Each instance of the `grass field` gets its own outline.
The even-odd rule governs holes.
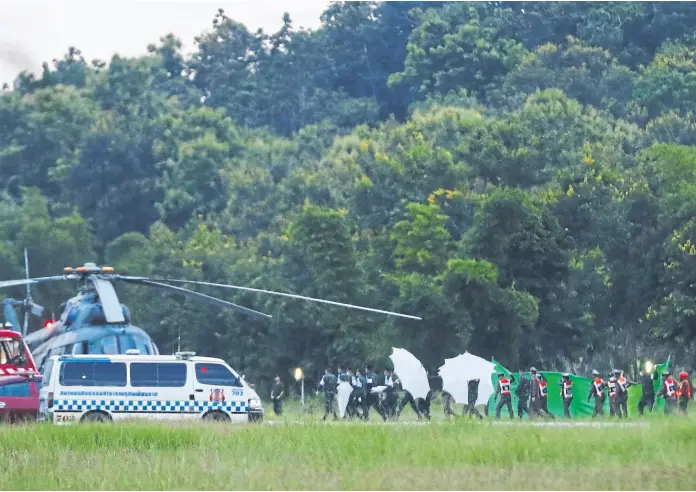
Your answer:
[[[63,427],[47,425],[0,427],[0,454],[3,463],[2,490],[73,490],[312,489],[422,489],[576,489],[613,489],[666,490],[693,489],[696,484],[696,419],[651,417],[641,421],[644,426],[625,427],[609,424],[596,427],[539,427],[526,423],[456,420],[450,423],[435,422],[422,425],[346,423],[322,424],[306,418],[301,426],[275,420],[277,425],[171,424],[142,424],[128,423]]]

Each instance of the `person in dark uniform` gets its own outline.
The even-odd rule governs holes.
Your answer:
[[[364,419],[366,414],[369,409],[366,408],[367,405],[366,400],[366,393],[365,391],[367,383],[365,375],[358,369],[355,374],[355,380],[353,385],[354,389],[352,396],[355,398],[355,410],[357,415],[362,419]]]
[[[481,420],[483,420],[483,416],[479,413],[477,409],[475,408],[478,397],[478,390],[480,379],[476,379],[472,380],[469,380],[467,384],[468,386],[468,403],[464,410],[463,416],[471,416],[475,415]]]
[[[573,392],[572,383],[569,373],[562,373],[562,379],[558,382],[561,387],[561,395],[563,403],[564,414],[565,418],[571,419],[570,412],[570,408],[573,398]]]
[[[442,400],[445,417],[449,419],[449,417],[456,417],[456,414],[453,409],[454,400],[452,396],[449,392],[443,390],[442,395]]]
[[[372,369],[372,365],[367,365],[365,375],[366,382],[365,389],[364,419],[369,421],[369,413],[370,407],[373,407],[385,421],[386,417],[383,412],[380,404],[379,395],[372,392],[372,388],[378,386],[377,381],[377,374]]]
[[[531,367],[530,370],[531,379],[530,384],[530,394],[529,415],[530,419],[536,418],[539,414],[539,395],[540,387],[539,385],[540,381],[535,367]]]
[[[603,416],[604,414],[603,406],[605,398],[605,390],[606,384],[600,377],[598,370],[592,370],[593,381],[591,382],[590,391],[587,398],[588,403],[593,396],[595,399],[595,407],[592,416],[593,418],[598,415]]]
[[[384,371],[384,385],[386,385],[384,405],[383,411],[387,418],[396,418],[396,408],[398,404],[398,394],[400,382],[391,369],[387,368]]]
[[[639,415],[644,415],[644,409],[647,408],[651,412],[653,411],[655,400],[655,394],[654,383],[658,378],[657,370],[651,371],[646,370],[643,374],[641,379],[642,393],[641,399],[639,401],[637,407]]]
[[[279,376],[276,376],[274,380],[274,384],[273,388],[271,392],[271,399],[273,402],[273,407],[274,413],[279,417],[282,413],[282,403],[284,395],[284,383],[281,382]]]
[[[524,374],[521,370],[520,373],[520,379],[514,394],[518,397],[517,411],[519,419],[522,419],[523,415],[526,412],[529,416],[529,406],[530,390],[531,386],[530,381]]]
[[[331,369],[327,367],[324,374],[318,386],[324,391],[325,407],[325,413],[322,420],[325,420],[329,414],[333,414],[335,421],[339,418],[333,406],[334,399],[336,395],[337,383],[336,375],[332,374]],[[317,396],[319,393],[319,388],[317,391]]]
[[[501,411],[503,406],[507,406],[510,419],[514,419],[514,415],[512,407],[511,396],[511,383],[510,379],[506,378],[504,373],[500,372],[498,375],[498,383],[496,387],[494,400],[500,399],[496,407],[496,419],[500,419]]]
[[[357,391],[359,387],[359,380],[355,375],[352,369],[347,369],[346,372],[348,379],[348,381],[352,388],[352,391],[348,403],[346,407],[346,414],[347,418],[351,419],[359,415],[357,412]]]

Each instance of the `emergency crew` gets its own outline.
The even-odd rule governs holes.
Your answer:
[[[452,416],[457,416],[452,407],[454,400],[452,396],[449,392],[442,390],[442,400],[445,417],[448,418]]]
[[[397,384],[399,383],[398,377],[394,375],[392,370],[388,368],[384,370],[384,383],[387,387],[385,393],[384,407],[383,411],[386,418],[395,418],[396,414],[396,409],[398,402],[398,388]]]
[[[636,383],[627,380],[621,370],[615,369],[614,373],[616,384],[615,411],[618,418],[627,418],[628,416],[627,408],[628,398],[628,388]]]
[[[597,415],[604,416],[604,411],[603,407],[605,398],[605,382],[600,377],[598,370],[593,370],[592,373],[593,379],[587,399],[588,404],[593,396],[595,400],[595,407],[592,416],[594,419]]]
[[[334,397],[336,396],[337,380],[336,376],[331,372],[331,368],[327,367],[318,387],[323,388],[325,403],[325,413],[322,420],[326,420],[327,416],[332,413],[336,421],[339,418],[333,406]],[[319,388],[315,394],[319,395]]]
[[[671,376],[671,372],[667,370],[662,373],[662,378],[663,378],[660,389],[656,396],[659,397],[664,397],[665,401],[665,405],[664,414],[667,415],[674,413],[677,405],[677,383]]]
[[[614,375],[610,375],[609,380],[608,378],[607,386],[609,398],[610,416],[612,417],[616,415],[616,379]]]
[[[556,417],[549,411],[548,406],[548,391],[546,378],[540,372],[539,377],[539,392],[538,409],[539,413],[546,417],[553,419]]]
[[[361,373],[358,371],[354,374],[352,370],[348,368],[347,373],[352,388],[353,388],[346,411],[347,417],[352,418],[356,417],[362,418],[362,414],[358,410],[362,402],[362,393],[363,389],[362,382],[360,378]]]
[[[648,371],[647,367],[641,379],[642,395],[638,403],[638,411],[641,416],[644,414],[644,409],[647,407],[651,413],[653,409],[655,401],[655,395],[654,382],[657,378],[657,371]]]
[[[276,376],[274,380],[274,385],[271,392],[271,399],[273,402],[273,407],[274,413],[279,417],[282,413],[282,402],[284,395],[284,384],[280,380],[279,376]]]
[[[370,407],[374,407],[382,417],[381,408],[380,410],[378,395],[371,392],[371,389],[377,385],[377,375],[372,369],[372,365],[366,365],[365,377],[366,381],[364,403],[363,407],[365,420],[369,420],[369,413]]]
[[[499,397],[501,398],[496,407],[496,419],[500,419],[501,410],[503,406],[507,406],[510,419],[514,419],[514,415],[512,407],[511,396],[511,381],[502,372],[498,372],[498,383],[495,392],[495,400]]]
[[[561,395],[563,403],[564,414],[565,418],[571,419],[570,412],[570,408],[573,398],[573,392],[572,383],[569,373],[562,373],[562,379],[558,382],[561,387]]]
[[[539,403],[540,381],[535,367],[531,367],[530,370],[531,379],[530,384],[530,401],[528,414],[531,420],[539,415]]]
[[[519,382],[515,391],[515,395],[517,396],[518,400],[517,410],[519,419],[522,419],[523,415],[526,412],[529,416],[530,381],[524,374],[521,370],[520,372],[520,378]]]
[[[679,373],[679,390],[678,388],[679,408],[681,414],[688,415],[688,406],[689,400],[693,398],[691,383],[689,380],[688,374],[685,370]]]
[[[480,379],[475,379],[473,380],[469,380],[467,384],[468,386],[468,403],[465,408],[464,416],[468,415],[471,416],[475,415],[481,420],[483,420],[483,416],[479,413],[477,409],[475,408],[478,397],[478,390]]]

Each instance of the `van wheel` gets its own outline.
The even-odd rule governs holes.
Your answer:
[[[213,411],[204,415],[203,420],[207,421],[226,422],[231,421],[230,417],[225,413],[218,411]]]
[[[81,422],[107,422],[111,421],[111,417],[105,413],[99,411],[95,411],[85,415],[81,418]]]

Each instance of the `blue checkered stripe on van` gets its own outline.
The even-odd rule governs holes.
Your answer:
[[[103,410],[113,413],[199,413],[209,410],[221,410],[230,413],[248,413],[247,402],[243,401],[215,402],[179,400],[54,400],[54,411],[63,412],[79,412],[95,410]]]

